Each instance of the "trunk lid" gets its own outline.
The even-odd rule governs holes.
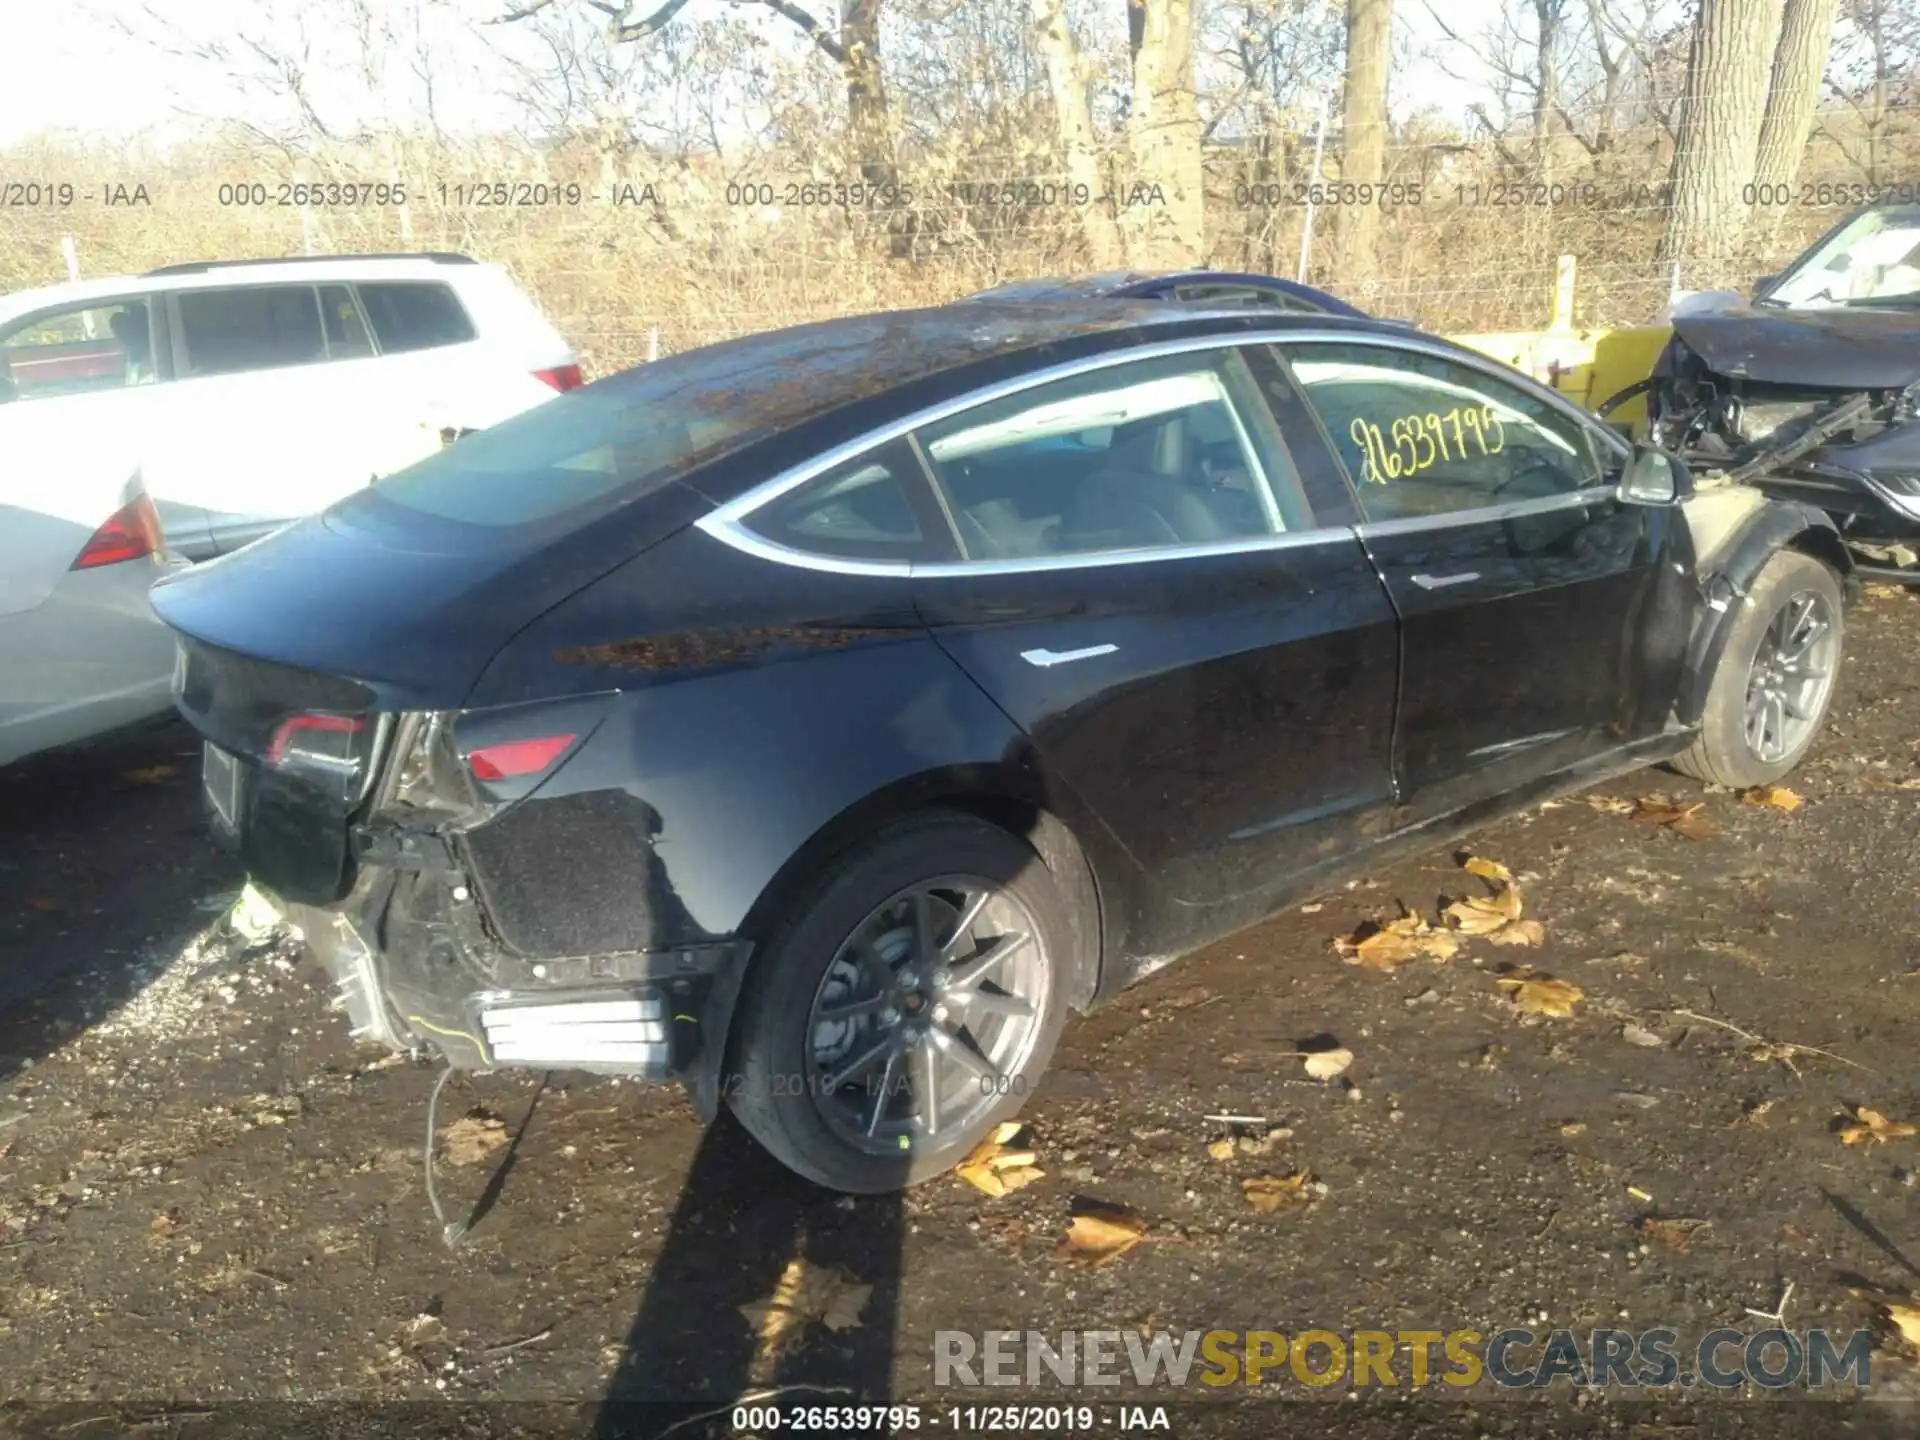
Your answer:
[[[153,607],[177,635],[176,704],[208,743],[203,786],[215,831],[241,857],[255,881],[287,900],[325,906],[349,892],[356,876],[351,831],[362,820],[398,719],[405,713],[459,711],[487,663],[522,627],[582,587],[703,513],[711,504],[690,491],[671,485],[610,522],[545,541],[521,528],[480,533],[374,505],[348,505],[296,524],[238,552],[171,577],[153,589]]]

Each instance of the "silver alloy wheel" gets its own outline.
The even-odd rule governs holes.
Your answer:
[[[815,995],[808,1019],[809,1094],[832,1130],[865,1152],[893,1155],[952,1145],[1016,1088],[1039,1033],[1053,973],[1039,928],[1026,906],[1007,889],[977,876],[953,875],[921,882],[898,893],[871,912],[839,948]]]
[[[1774,764],[1795,754],[1807,741],[1821,715],[1835,678],[1837,637],[1827,596],[1805,589],[1792,595],[1775,615],[1761,639],[1749,671],[1744,726],[1747,743],[1755,759],[1764,764]]]

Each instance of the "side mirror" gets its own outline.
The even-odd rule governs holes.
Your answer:
[[[1750,294],[1753,299],[1761,299],[1779,278],[1777,273],[1756,277],[1753,282]]]
[[[1637,445],[1623,470],[1617,489],[1618,498],[1623,502],[1644,505],[1668,505],[1685,499],[1693,493],[1692,477],[1683,461],[1663,450],[1643,443]]]

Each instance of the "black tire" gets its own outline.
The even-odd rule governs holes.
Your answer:
[[[1043,1074],[1064,1023],[1067,960],[1072,934],[1061,889],[1038,854],[1021,839],[980,819],[950,811],[930,811],[889,824],[834,859],[808,886],[807,894],[773,930],[753,963],[732,1028],[731,1060],[722,1093],[741,1124],[782,1163],[815,1183],[850,1194],[886,1194],[944,1173],[965,1157],[991,1128],[1015,1113]],[[813,1004],[842,946],[890,897],[940,876],[977,875],[1011,895],[1033,920],[1048,981],[1035,1011],[1024,1059],[1006,1075],[1008,1092],[951,1137],[936,1133],[937,1147],[900,1154],[871,1154],[837,1132],[822,1113],[813,1045]]]
[[[1761,569],[1732,624],[1732,630],[1709,684],[1699,732],[1688,749],[1673,761],[1675,768],[1697,780],[1738,789],[1769,783],[1787,774],[1800,762],[1822,728],[1835,689],[1845,646],[1842,583],[1831,567],[1800,551],[1782,550],[1772,555]],[[1810,592],[1823,599],[1833,635],[1831,670],[1810,724],[1787,753],[1770,759],[1759,756],[1749,740],[1746,726],[1748,690],[1756,656],[1772,625],[1793,600]]]

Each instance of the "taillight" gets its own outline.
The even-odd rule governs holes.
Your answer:
[[[584,382],[581,368],[577,363],[558,366],[533,371],[535,377],[555,390],[562,393],[581,386]]]
[[[162,532],[157,513],[149,496],[142,493],[114,514],[95,531],[70,567],[74,570],[90,569],[150,556],[162,549]]]
[[[567,733],[502,742],[474,749],[467,755],[467,763],[475,779],[485,783],[540,774],[548,769],[575,741],[575,734]]]

